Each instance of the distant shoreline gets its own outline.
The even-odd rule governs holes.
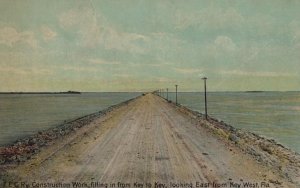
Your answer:
[[[56,92],[52,92],[49,91],[45,92],[0,92],[0,96],[2,94],[73,94],[92,93],[143,93],[145,92],[139,91],[82,91],[84,92],[74,91]],[[248,90],[250,91],[209,91],[206,93],[261,93],[278,92],[282,93],[289,92],[300,92],[300,91],[274,91],[252,90],[254,91]],[[177,93],[203,93],[203,91],[180,91]],[[169,91],[169,93],[175,93],[175,91]]]
[[[64,92],[0,92],[0,94],[81,94],[81,92],[75,91],[68,91]]]

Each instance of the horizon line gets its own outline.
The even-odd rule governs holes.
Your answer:
[[[133,92],[145,93],[149,93],[157,91],[158,90],[144,91],[140,90],[132,91],[82,91],[72,90],[71,92],[67,91],[0,91],[0,94],[10,94],[24,93],[22,94],[30,93],[34,94],[35,93],[50,93],[48,94],[54,93],[58,93],[56,94],[62,93],[60,94],[67,93],[72,94],[72,92],[89,93],[106,93],[110,92],[111,93],[124,92],[128,93]],[[206,92],[247,92],[251,93],[268,92],[300,92],[300,90],[215,90]],[[194,91],[190,90],[192,91],[178,91],[178,93],[193,92],[205,92],[203,91]],[[169,93],[172,93],[176,91],[170,91],[169,89]],[[162,92],[166,92],[165,90]]]

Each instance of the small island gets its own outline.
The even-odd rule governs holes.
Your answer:
[[[66,91],[62,92],[0,92],[0,94],[81,94],[81,92],[77,91]]]
[[[259,93],[264,92],[266,91],[262,91],[256,90],[258,91],[254,90],[252,91],[244,91],[247,93]]]

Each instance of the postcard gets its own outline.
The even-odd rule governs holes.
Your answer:
[[[0,187],[7,188],[216,188],[243,188],[300,187],[300,1],[296,0],[185,0],[0,0]]]

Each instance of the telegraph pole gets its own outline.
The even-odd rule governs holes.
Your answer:
[[[178,104],[177,97],[177,89],[178,85],[177,84],[175,85],[176,89],[176,106]]]
[[[204,88],[205,102],[205,119],[207,120],[208,119],[207,110],[207,93],[206,89],[207,91],[206,84],[207,77],[203,77],[202,79],[204,80]]]
[[[168,100],[168,88],[166,88],[167,96],[167,102]]]

